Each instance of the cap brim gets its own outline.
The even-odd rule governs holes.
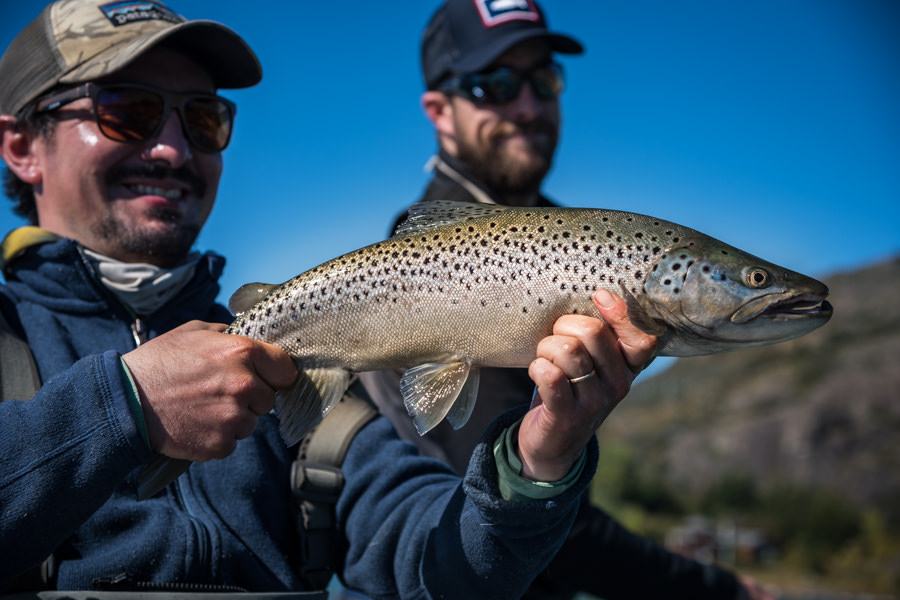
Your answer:
[[[486,68],[505,52],[515,45],[528,39],[541,38],[548,40],[553,51],[564,54],[580,54],[584,52],[584,48],[581,43],[566,35],[530,29],[510,33],[509,35],[495,40],[490,44],[480,47],[477,52],[462,56],[451,64],[451,71],[459,73],[474,73]]]
[[[209,73],[216,88],[243,88],[255,85],[262,79],[262,69],[258,58],[246,42],[232,30],[217,22],[205,20],[194,20],[164,29],[150,36],[137,39],[123,46],[118,45],[108,49],[61,77],[59,81],[63,83],[77,83],[96,79],[113,74],[125,67],[151,49],[163,45],[175,48],[195,61]]]

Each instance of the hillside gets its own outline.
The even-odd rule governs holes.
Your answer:
[[[782,481],[831,488],[858,505],[900,504],[900,256],[867,268],[826,278],[835,312],[831,322],[808,336],[781,344],[704,357],[680,359],[669,369],[636,385],[624,403],[618,407],[601,431],[601,444],[624,442],[641,465],[649,467],[680,493],[698,492],[725,475],[749,476],[760,488]]]

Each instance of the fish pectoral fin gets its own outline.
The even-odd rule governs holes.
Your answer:
[[[401,393],[406,407],[419,434],[423,435],[439,423],[450,412],[465,386],[471,370],[470,365],[467,361],[448,363],[426,363],[407,370],[400,382]],[[462,407],[453,418],[462,425],[468,417],[472,407]],[[477,380],[474,386],[477,392]]]
[[[626,287],[622,284],[620,292],[628,307],[628,315],[631,323],[649,335],[660,336],[664,335],[668,330],[665,324],[655,319],[647,312],[634,295],[630,293]]]
[[[145,500],[155,495],[187,471],[192,462],[187,460],[173,458],[163,455],[158,455],[152,462],[145,466],[139,475],[138,482],[138,500]]]
[[[231,297],[228,303],[228,307],[232,314],[237,315],[245,311],[263,299],[271,291],[276,288],[281,287],[281,284],[268,284],[255,282],[242,285]]]
[[[478,368],[474,367],[470,367],[468,376],[458,396],[451,409],[446,416],[447,420],[455,430],[462,428],[467,422],[471,415],[475,405],[480,379],[480,372]]]
[[[319,423],[324,415],[339,401],[348,387],[350,372],[342,368],[304,368],[298,364],[298,377],[290,387],[280,390],[276,394],[276,412],[279,418],[281,435],[287,445],[291,446],[297,443]]]

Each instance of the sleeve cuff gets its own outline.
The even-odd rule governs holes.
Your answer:
[[[142,437],[148,448],[150,449],[149,438],[139,393],[135,382],[131,373],[123,359],[119,356],[119,367],[120,373],[127,398],[130,412]]]
[[[578,481],[583,471],[586,461],[586,452],[584,452],[565,478],[555,482],[536,482],[521,476],[522,464],[516,452],[519,427],[521,423],[521,419],[514,424],[503,430],[495,442],[493,450],[498,472],[498,483],[501,494],[505,500],[522,501],[542,500],[552,498],[563,493]]]

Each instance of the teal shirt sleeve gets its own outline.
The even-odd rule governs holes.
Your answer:
[[[536,482],[521,476],[522,464],[516,452],[520,421],[504,430],[495,442],[493,450],[498,472],[498,482],[501,495],[505,500],[522,501],[542,500],[554,497],[562,493],[578,481],[583,471],[586,459],[585,451],[566,477],[556,482]]]
[[[139,393],[136,384],[130,371],[121,356],[119,360],[120,373],[128,399],[129,408],[138,429],[145,443],[149,446],[149,437],[144,416]]]

